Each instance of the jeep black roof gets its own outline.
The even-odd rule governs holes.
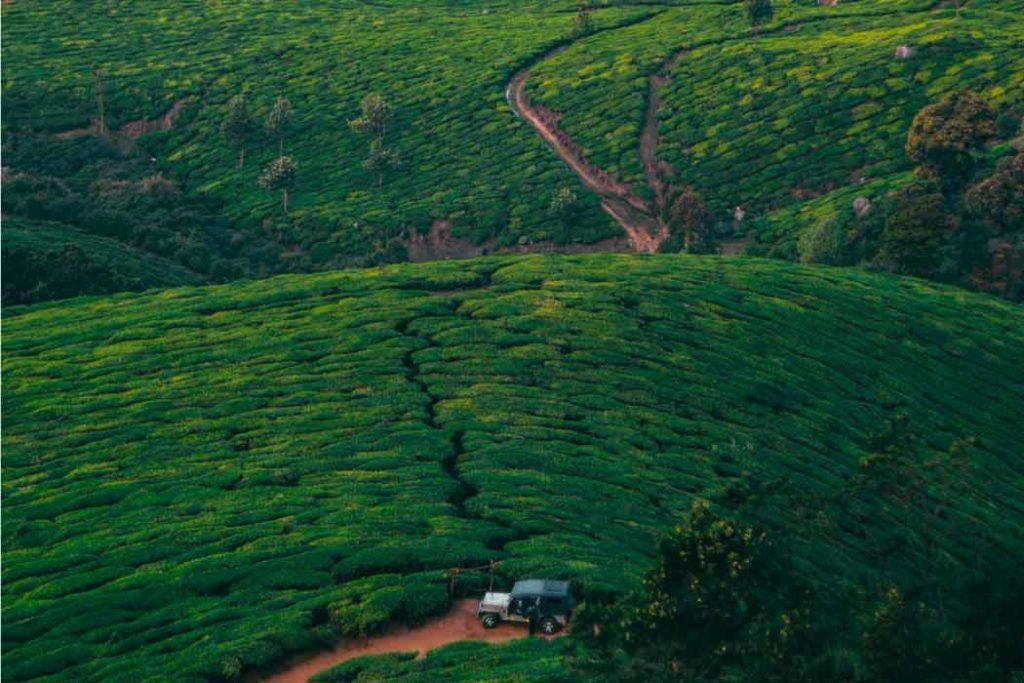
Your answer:
[[[518,581],[514,584],[511,593],[512,597],[534,596],[538,596],[557,598],[563,598],[569,596],[569,581],[563,581],[530,579]]]

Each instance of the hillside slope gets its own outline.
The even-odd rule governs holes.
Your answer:
[[[925,453],[942,451],[958,438],[977,437],[968,490],[936,528],[936,546],[949,562],[971,562],[979,543],[1019,560],[1024,553],[1024,310],[996,300],[906,279],[750,259],[597,255],[584,257],[517,257],[413,265],[101,298],[86,298],[10,311],[5,322],[3,503],[5,680],[212,680],[280,660],[285,652],[310,648],[334,629],[352,635],[445,609],[446,569],[500,559],[503,577],[546,574],[572,577],[585,587],[628,588],[648,564],[656,537],[680,518],[696,496],[716,498],[745,481],[786,481],[809,496],[834,494],[854,474],[872,436],[896,413],[909,413]],[[793,551],[808,574],[827,582],[856,583],[875,577],[869,536],[831,528],[796,533]],[[881,534],[914,533],[894,510],[873,522]],[[908,550],[888,559],[892,572],[917,572],[921,559]],[[776,525],[796,528],[792,510],[774,510]]]
[[[588,161],[641,194],[649,192],[641,150],[645,113],[656,123],[651,151],[667,180],[693,185],[706,196],[719,219],[727,221],[738,204],[751,216],[910,168],[901,151],[910,119],[921,107],[959,89],[973,88],[994,106],[1018,110],[1021,85],[1021,0],[973,0],[960,8],[931,0],[845,0],[833,7],[811,2],[776,3],[776,15],[755,37],[739,2],[625,0],[596,4],[586,31],[574,24],[578,1],[505,0],[263,3],[137,2],[129,6],[54,0],[48,3],[10,3],[4,7],[5,119],[15,139],[28,130],[44,135],[82,131],[97,113],[94,67],[103,69],[109,127],[160,119],[184,103],[173,126],[151,133],[147,145],[172,177],[187,181],[188,189],[220,200],[235,227],[252,236],[264,235],[267,221],[278,225],[282,244],[309,259],[308,269],[368,259],[399,260],[412,232],[426,234],[438,223],[450,224],[453,237],[505,247],[529,243],[595,243],[622,233],[590,190],[581,190],[568,222],[549,209],[561,190],[580,188],[579,180],[512,111],[503,98],[512,75],[529,66],[528,97],[546,110]],[[281,217],[278,197],[256,185],[261,171],[279,152],[274,136],[256,133],[243,168],[221,130],[228,102],[244,91],[261,124],[276,97],[288,97],[295,111],[283,148],[300,166],[287,220]],[[349,129],[364,95],[383,93],[396,108],[388,140],[403,162],[379,188],[362,164],[369,141]],[[660,74],[659,106],[649,111],[652,77]],[[899,47],[913,56],[898,59]]]
[[[4,303],[11,304],[47,299],[54,299],[85,293],[105,293],[111,290],[133,290],[203,283],[202,276],[166,258],[137,249],[116,240],[88,233],[57,223],[16,219],[7,219],[3,231]]]

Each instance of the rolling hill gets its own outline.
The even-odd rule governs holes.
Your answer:
[[[895,414],[908,414],[925,457],[973,437],[969,485],[929,533],[938,554],[952,566],[970,565],[981,545],[1017,564],[1024,555],[1024,419],[1024,311],[990,297],[904,278],[746,258],[536,255],[397,266],[99,298],[87,297],[5,311],[3,504],[5,681],[223,680],[264,667],[340,633],[351,636],[443,611],[448,603],[446,570],[500,560],[501,580],[539,573],[573,578],[583,590],[629,590],[650,564],[655,541],[701,496],[744,516],[743,491],[753,482],[779,482],[811,501],[839,493],[871,452],[871,440]],[[793,555],[805,576],[829,586],[870,584],[884,570],[874,559],[879,537],[896,543],[884,571],[910,576],[921,568],[912,514],[882,507],[859,534],[849,528],[803,524],[798,511],[767,498],[762,521],[790,533]],[[557,675],[557,645],[527,642],[466,654],[464,666],[508,666],[512,674]],[[387,664],[412,681],[429,666],[456,666],[457,648],[424,662]],[[480,584],[470,576],[458,589],[474,592]]]
[[[168,259],[133,248],[117,240],[96,235],[59,224],[15,219],[6,221],[4,227],[4,302],[11,304],[25,303],[38,299],[63,298],[85,293],[106,294],[110,289],[141,290],[157,287],[204,283],[201,276]],[[54,283],[49,280],[63,269],[64,282]],[[92,291],[82,291],[82,283],[96,288]],[[62,290],[61,284],[66,284],[68,290]]]
[[[575,31],[576,2],[397,0],[216,5],[203,2],[86,3],[62,1],[5,5],[5,125],[10,131],[58,134],[85,130],[96,113],[94,67],[101,68],[110,129],[178,113],[173,125],[149,134],[147,144],[172,176],[223,203],[225,213],[243,233],[261,236],[272,222],[284,248],[301,256],[304,270],[403,259],[410,235],[448,224],[454,237],[492,248],[541,243],[595,243],[622,234],[593,192],[580,192],[572,221],[561,221],[549,208],[562,189],[579,187],[579,180],[511,110],[504,98],[512,77],[530,69],[526,91],[591,163],[644,195],[650,194],[644,165],[658,165],[669,180],[692,185],[706,196],[718,220],[729,222],[735,205],[744,205],[750,218],[873,182],[899,183],[911,166],[901,151],[908,124],[920,107],[961,89],[974,88],[988,102],[1020,119],[1022,67],[1019,0],[973,0],[957,12],[951,4],[922,0],[853,0],[840,3],[780,2],[773,19],[756,33],[747,23],[741,4],[678,1],[594,3],[590,30]],[[220,130],[229,100],[244,91],[260,121],[277,96],[289,98],[295,111],[283,148],[300,165],[290,216],[282,219],[276,195],[261,191],[255,179],[278,151],[271,135],[254,132],[244,168]],[[363,96],[384,93],[396,110],[387,140],[402,161],[380,188],[362,165],[368,141],[348,128]],[[735,231],[772,246],[772,236],[747,223]],[[788,237],[808,227],[799,221],[782,226]],[[646,124],[650,124],[650,158],[642,158]]]

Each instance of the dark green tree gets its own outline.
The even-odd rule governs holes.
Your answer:
[[[901,191],[892,198],[891,206],[886,216],[881,239],[881,248],[877,259],[880,265],[894,272],[932,278],[939,275],[943,259],[942,249],[956,229],[958,221],[948,210],[943,196],[935,185],[918,182]]]
[[[560,222],[563,228],[570,228],[575,222],[579,215],[580,210],[579,203],[579,198],[577,193],[572,187],[562,187],[556,192],[549,205],[547,213]]]
[[[574,632],[583,649],[581,667],[591,674],[617,680],[678,681],[749,680],[801,680],[804,672],[813,668],[797,660],[816,658],[810,643],[808,590],[796,576],[787,554],[761,528],[736,522],[716,513],[707,501],[697,500],[685,520],[659,543],[653,570],[646,576],[642,592],[617,607],[605,600],[584,604],[575,619]]]
[[[806,263],[819,263],[837,265],[847,262],[847,251],[850,229],[846,221],[837,214],[833,213],[825,216],[809,226],[801,233],[798,242],[798,250],[800,261]]]
[[[974,166],[974,153],[980,149],[983,143],[995,134],[996,116],[991,107],[974,92],[968,90],[951,94],[937,103],[925,107],[915,117],[909,130],[906,145],[906,152],[910,159],[920,165],[919,174],[937,179],[945,192],[961,187],[963,182],[969,178]]]
[[[585,7],[580,7],[577,12],[574,18],[572,28],[572,33],[573,37],[580,37],[588,35],[594,31],[594,25],[591,8]]]
[[[225,117],[222,123],[222,130],[229,144],[238,150],[238,168],[244,168],[246,147],[257,127],[256,120],[250,110],[247,97],[243,94],[239,94],[230,99]]]
[[[1024,154],[1018,154],[1001,159],[994,173],[978,182],[968,189],[965,197],[968,210],[977,217],[986,222],[995,236],[1016,232],[1024,232]]]
[[[774,9],[771,0],[744,0],[744,6],[748,20],[755,32],[755,37],[759,36],[760,30],[763,25],[771,21],[774,15]]]
[[[681,245],[681,250],[687,253],[714,253],[716,249],[714,233],[714,217],[702,196],[693,187],[685,187],[681,191],[673,192],[673,198],[668,210],[667,220],[670,232]]]

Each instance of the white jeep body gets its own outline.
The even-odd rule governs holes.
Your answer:
[[[521,616],[509,613],[509,606],[511,599],[510,593],[486,592],[478,608],[477,617],[480,618],[485,614],[490,613],[498,615],[500,621],[528,622],[528,620]]]

